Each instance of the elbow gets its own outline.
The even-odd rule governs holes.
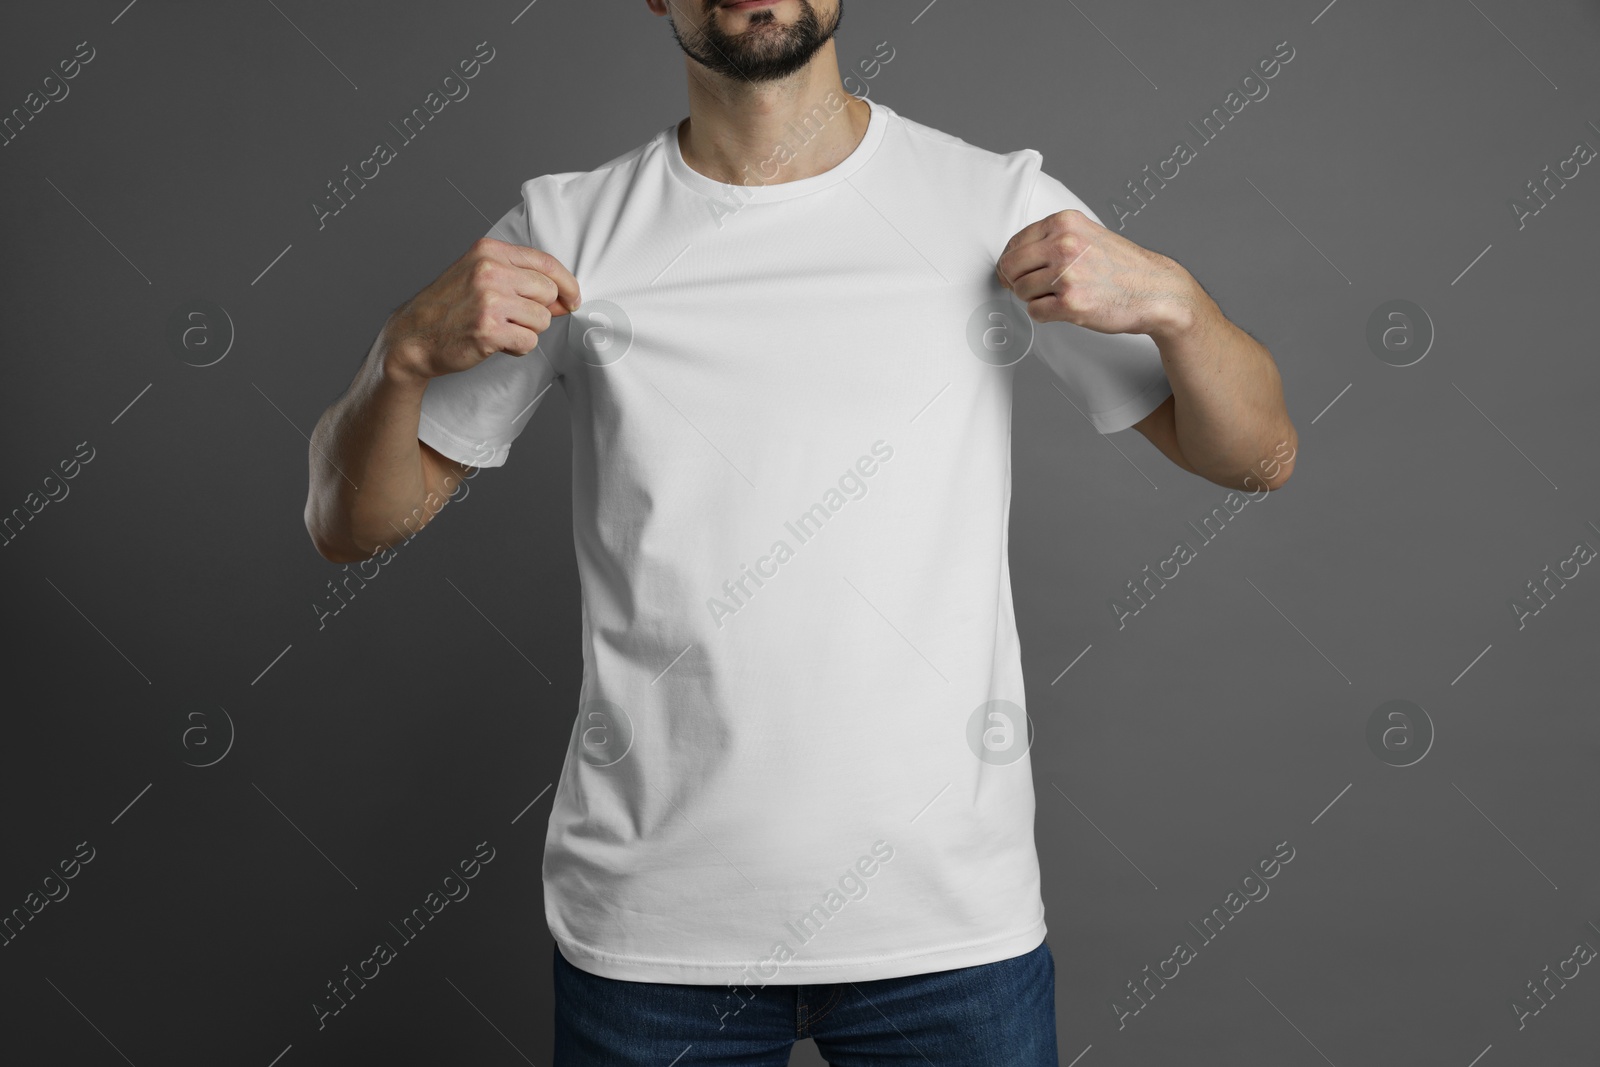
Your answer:
[[[309,501],[304,514],[305,525],[315,551],[327,562],[338,564],[356,563],[371,558],[373,551],[364,552],[351,541],[336,536],[318,517]]]
[[[1269,491],[1274,491],[1283,487],[1291,477],[1298,452],[1298,436],[1291,425],[1287,434],[1277,445],[1272,457],[1258,465],[1259,472],[1251,476]]]

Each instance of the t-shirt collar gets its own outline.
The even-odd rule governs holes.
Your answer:
[[[799,180],[783,181],[780,146],[775,144],[770,157],[749,167],[750,185],[738,185],[717,181],[693,169],[683,158],[678,135],[681,119],[658,134],[669,170],[675,178],[690,189],[721,201],[770,202],[806,195],[827,188],[844,180],[861,168],[872,155],[882,140],[891,112],[890,108],[863,97],[871,108],[868,126],[860,143],[844,160],[825,172]],[[792,123],[783,144],[792,152],[815,134],[815,123],[809,130],[800,123]],[[848,112],[845,108],[830,114],[824,105],[819,109],[831,121]]]

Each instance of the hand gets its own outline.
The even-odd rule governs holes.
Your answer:
[[[1144,248],[1103,227],[1079,210],[1065,209],[1029,225],[1011,238],[997,263],[996,272],[1005,287],[1026,303],[1029,316],[1036,322],[1065,321],[1104,333],[1176,334],[1194,322],[1203,292],[1187,270],[1169,258]]]
[[[470,369],[497,351],[520,356],[532,351],[555,316],[568,314],[577,308],[581,299],[577,281],[565,266],[544,251],[484,237],[429,285],[391,314],[380,339],[386,345],[386,368],[398,376],[422,380]]]

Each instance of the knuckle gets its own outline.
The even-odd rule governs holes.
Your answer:
[[[548,253],[538,249],[531,249],[531,264],[534,269],[544,273],[556,268],[556,260]]]

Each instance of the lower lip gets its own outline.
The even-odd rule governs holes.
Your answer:
[[[740,11],[751,10],[772,6],[780,2],[780,0],[743,0],[741,2],[724,5],[726,10]]]

